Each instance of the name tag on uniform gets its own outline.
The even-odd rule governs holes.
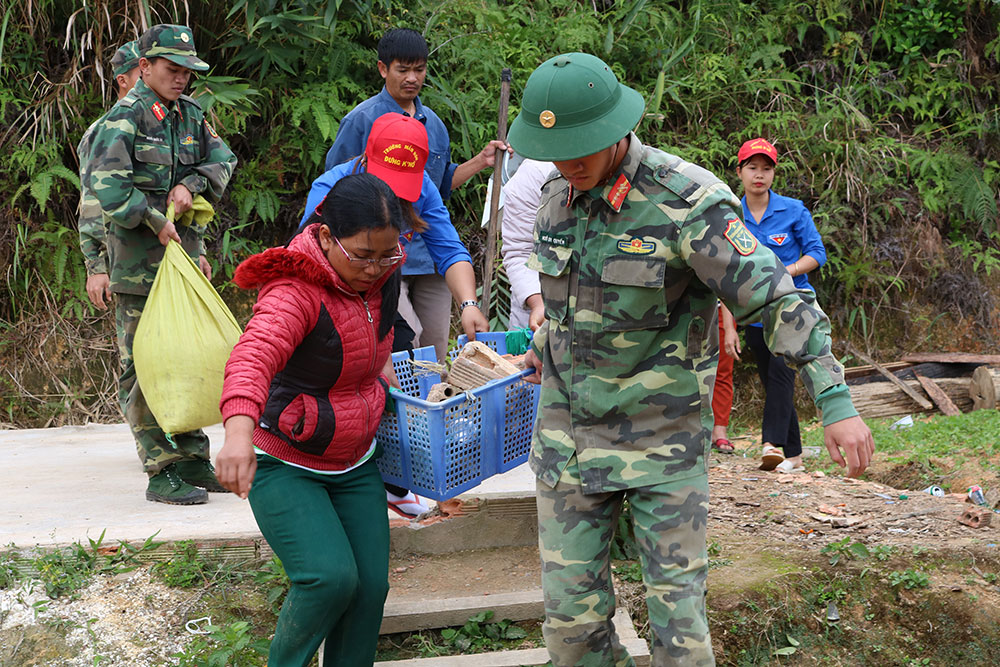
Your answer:
[[[540,233],[539,236],[539,242],[546,243],[551,245],[560,246],[566,246],[568,242],[564,239],[547,233]]]

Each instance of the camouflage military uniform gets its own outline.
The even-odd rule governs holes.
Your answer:
[[[167,105],[142,80],[99,122],[93,134],[85,181],[101,206],[107,241],[112,291],[118,295],[116,313],[122,368],[118,397],[136,439],[145,470],[153,473],[176,461],[193,458],[208,459],[208,438],[200,431],[175,436],[176,447],[169,443],[149,412],[135,378],[131,352],[135,328],[165,249],[156,236],[166,223],[166,202],[169,191],[178,184],[214,203],[220,199],[235,166],[237,159],[206,120],[198,103],[186,95]],[[176,227],[185,250],[195,259],[203,254],[202,227],[193,225]],[[184,354],[180,346],[163,354]]]
[[[84,257],[86,270],[88,275],[108,273],[108,262],[103,219],[100,203],[84,182],[87,163],[86,159],[90,154],[91,142],[94,130],[103,119],[103,116],[88,127],[78,144],[77,151],[80,161],[81,190],[80,213],[78,223],[81,250]]]
[[[829,424],[855,414],[838,364],[830,353],[829,322],[810,291],[798,291],[774,254],[757,243],[739,219],[740,201],[709,172],[639,142],[631,133],[627,155],[602,190],[575,191],[558,175],[545,184],[535,232],[535,248],[527,266],[538,271],[548,319],[532,343],[543,364],[541,403],[529,465],[538,477],[538,515],[546,610],[545,637],[554,665],[627,665],[633,663],[617,640],[610,620],[615,608],[609,573],[609,547],[623,499],[629,499],[642,562],[653,642],[653,665],[714,665],[705,611],[708,434],[712,424],[711,397],[718,355],[717,294],[741,322],[762,319],[769,347],[799,371]]]
[[[80,166],[81,193],[80,212],[78,223],[81,250],[85,260],[85,265],[88,276],[108,273],[108,266],[104,226],[100,203],[87,186],[85,178],[93,131],[104,118],[103,116],[88,127],[77,146],[77,154]],[[126,75],[137,67],[140,56],[137,39],[120,46],[110,61],[113,75]]]

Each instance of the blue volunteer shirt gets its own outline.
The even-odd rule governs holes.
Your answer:
[[[808,210],[800,200],[779,195],[769,189],[769,199],[767,207],[760,221],[754,218],[748,209],[745,195],[741,199],[746,227],[760,242],[771,250],[785,266],[790,265],[804,255],[812,256],[822,266],[826,260],[826,252],[821,238]],[[808,280],[808,274],[801,274],[792,278],[797,288],[815,291]],[[762,327],[761,323],[757,322],[749,326]]]
[[[422,275],[435,273],[435,264],[442,275],[455,263],[461,261],[471,262],[471,258],[452,223],[448,212],[435,185],[425,170],[420,197],[413,205],[416,212],[429,226],[423,234],[404,235],[400,241],[408,254],[402,270],[402,275]],[[347,162],[337,165],[323,174],[314,181],[307,199],[305,210],[299,226],[300,232],[317,206],[340,179],[355,172],[360,156]],[[422,236],[423,254],[413,253],[414,242]]]
[[[742,199],[743,211],[747,229],[764,245],[774,252],[784,265],[790,265],[801,257],[807,255],[815,259],[821,267],[826,262],[826,251],[820,235],[808,210],[800,200],[779,195],[769,190],[769,203],[760,221],[756,220],[748,209],[745,195]],[[815,291],[808,280],[808,274],[801,274],[792,278],[797,288]]]

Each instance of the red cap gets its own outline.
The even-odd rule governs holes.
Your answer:
[[[424,168],[429,154],[427,133],[423,124],[416,119],[397,113],[386,113],[375,120],[368,138],[365,154],[367,161],[367,172],[379,178],[389,185],[398,197],[411,202],[417,201],[421,192],[424,175]]]
[[[776,165],[778,156],[776,148],[764,138],[757,138],[745,142],[739,150],[737,157],[738,164],[742,164],[746,160],[758,154],[764,155],[770,158]]]

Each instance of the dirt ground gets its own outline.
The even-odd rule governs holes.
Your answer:
[[[1000,517],[987,527],[974,530],[956,521],[969,504],[954,496],[936,497],[918,490],[817,472],[785,475],[757,470],[755,442],[738,442],[736,455],[713,455],[710,476],[708,607],[719,664],[763,664],[778,650],[772,628],[787,627],[790,634],[810,627],[818,637],[831,632],[821,616],[828,600],[842,605],[845,629],[868,627],[873,642],[879,633],[910,633],[916,646],[935,637],[923,638],[919,629],[907,629],[901,608],[916,619],[920,610],[934,610],[930,628],[962,619],[971,628],[977,616],[993,624],[1000,623],[1000,587],[996,586],[1000,565]],[[177,664],[171,657],[195,636],[184,625],[206,615],[201,595],[167,588],[150,577],[147,569],[113,577],[99,577],[75,599],[48,600],[39,588],[0,589],[0,665],[121,666]],[[390,569],[391,594],[398,600],[472,596],[539,588],[538,552],[533,546],[435,555],[408,555],[392,559]],[[837,643],[800,648],[798,659],[836,664],[906,664],[911,657],[888,647],[862,660],[845,658],[843,638]],[[829,545],[857,543],[890,559],[883,566],[872,558],[829,565]],[[645,611],[639,583],[618,581],[619,599],[630,611],[641,633],[645,628]],[[892,583],[890,572],[906,572],[918,569],[931,571],[928,585],[912,590]],[[905,478],[905,472],[878,461],[870,475],[876,479]],[[816,469],[820,460],[807,457],[807,469]],[[938,635],[938,641],[958,641],[948,633]]]

